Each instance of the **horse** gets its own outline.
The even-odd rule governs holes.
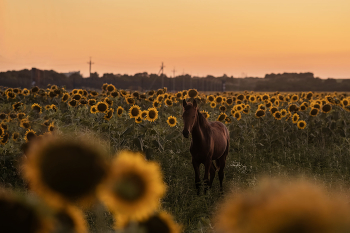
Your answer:
[[[200,164],[204,164],[205,168],[204,178],[203,179],[205,186],[204,192],[206,193],[208,187],[211,188],[217,170],[218,172],[220,183],[220,191],[223,192],[223,186],[224,170],[229,149],[229,142],[230,140],[229,133],[225,125],[221,122],[209,122],[200,112],[195,99],[193,103],[187,102],[184,98],[183,103],[183,113],[182,117],[184,123],[183,136],[188,139],[190,132],[192,136],[191,144],[190,148],[190,152],[192,156],[192,163],[195,173],[195,183],[198,196],[200,192],[200,175],[199,168]],[[210,174],[210,182],[209,179],[209,172]]]

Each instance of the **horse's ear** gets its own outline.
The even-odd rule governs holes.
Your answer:
[[[185,99],[183,101],[183,107],[186,107],[187,105],[187,103]]]
[[[196,108],[197,108],[197,103],[195,99],[193,102],[193,107]]]

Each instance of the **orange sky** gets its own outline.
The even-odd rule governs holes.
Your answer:
[[[350,78],[350,0],[183,0],[58,0],[0,0],[0,71],[36,67],[42,69],[53,69],[59,72],[65,72],[79,70],[86,76],[88,75],[88,60],[91,55],[94,63],[91,71],[97,71],[100,75],[107,72],[111,73],[132,74],[145,71],[152,73],[158,72],[161,61],[165,63],[165,73],[171,75],[171,69],[176,68],[178,74],[183,72],[203,76],[210,74],[217,76],[224,74],[240,77],[244,73],[253,76],[263,77],[266,73],[293,72],[313,72],[319,77]]]

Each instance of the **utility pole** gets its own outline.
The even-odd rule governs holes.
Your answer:
[[[173,75],[173,90],[175,93],[175,72],[176,74],[175,66],[173,70],[172,69]]]
[[[161,78],[162,82],[162,87],[160,88],[164,88],[164,78],[163,74],[165,66],[164,67],[163,61],[160,69],[160,70],[158,74],[158,76],[160,72],[161,73],[161,77],[162,79]]]
[[[90,61],[88,62],[89,66],[89,75],[90,73],[89,77],[91,78],[91,65],[95,63],[92,63],[91,58],[90,56]]]

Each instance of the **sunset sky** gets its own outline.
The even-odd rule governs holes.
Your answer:
[[[164,72],[168,75],[172,75],[171,70],[175,67],[177,74],[186,73],[193,75],[205,76],[209,74],[217,76],[224,74],[240,78],[244,73],[250,76],[262,77],[267,73],[294,72],[314,72],[319,78],[350,78],[350,0],[172,0],[4,0],[0,0],[0,71],[15,70],[36,67],[40,69],[52,69],[59,72],[80,71],[88,77],[88,62],[90,55],[95,63],[91,70],[100,74],[107,73],[133,74],[139,72],[157,73],[162,60],[166,67]]]

